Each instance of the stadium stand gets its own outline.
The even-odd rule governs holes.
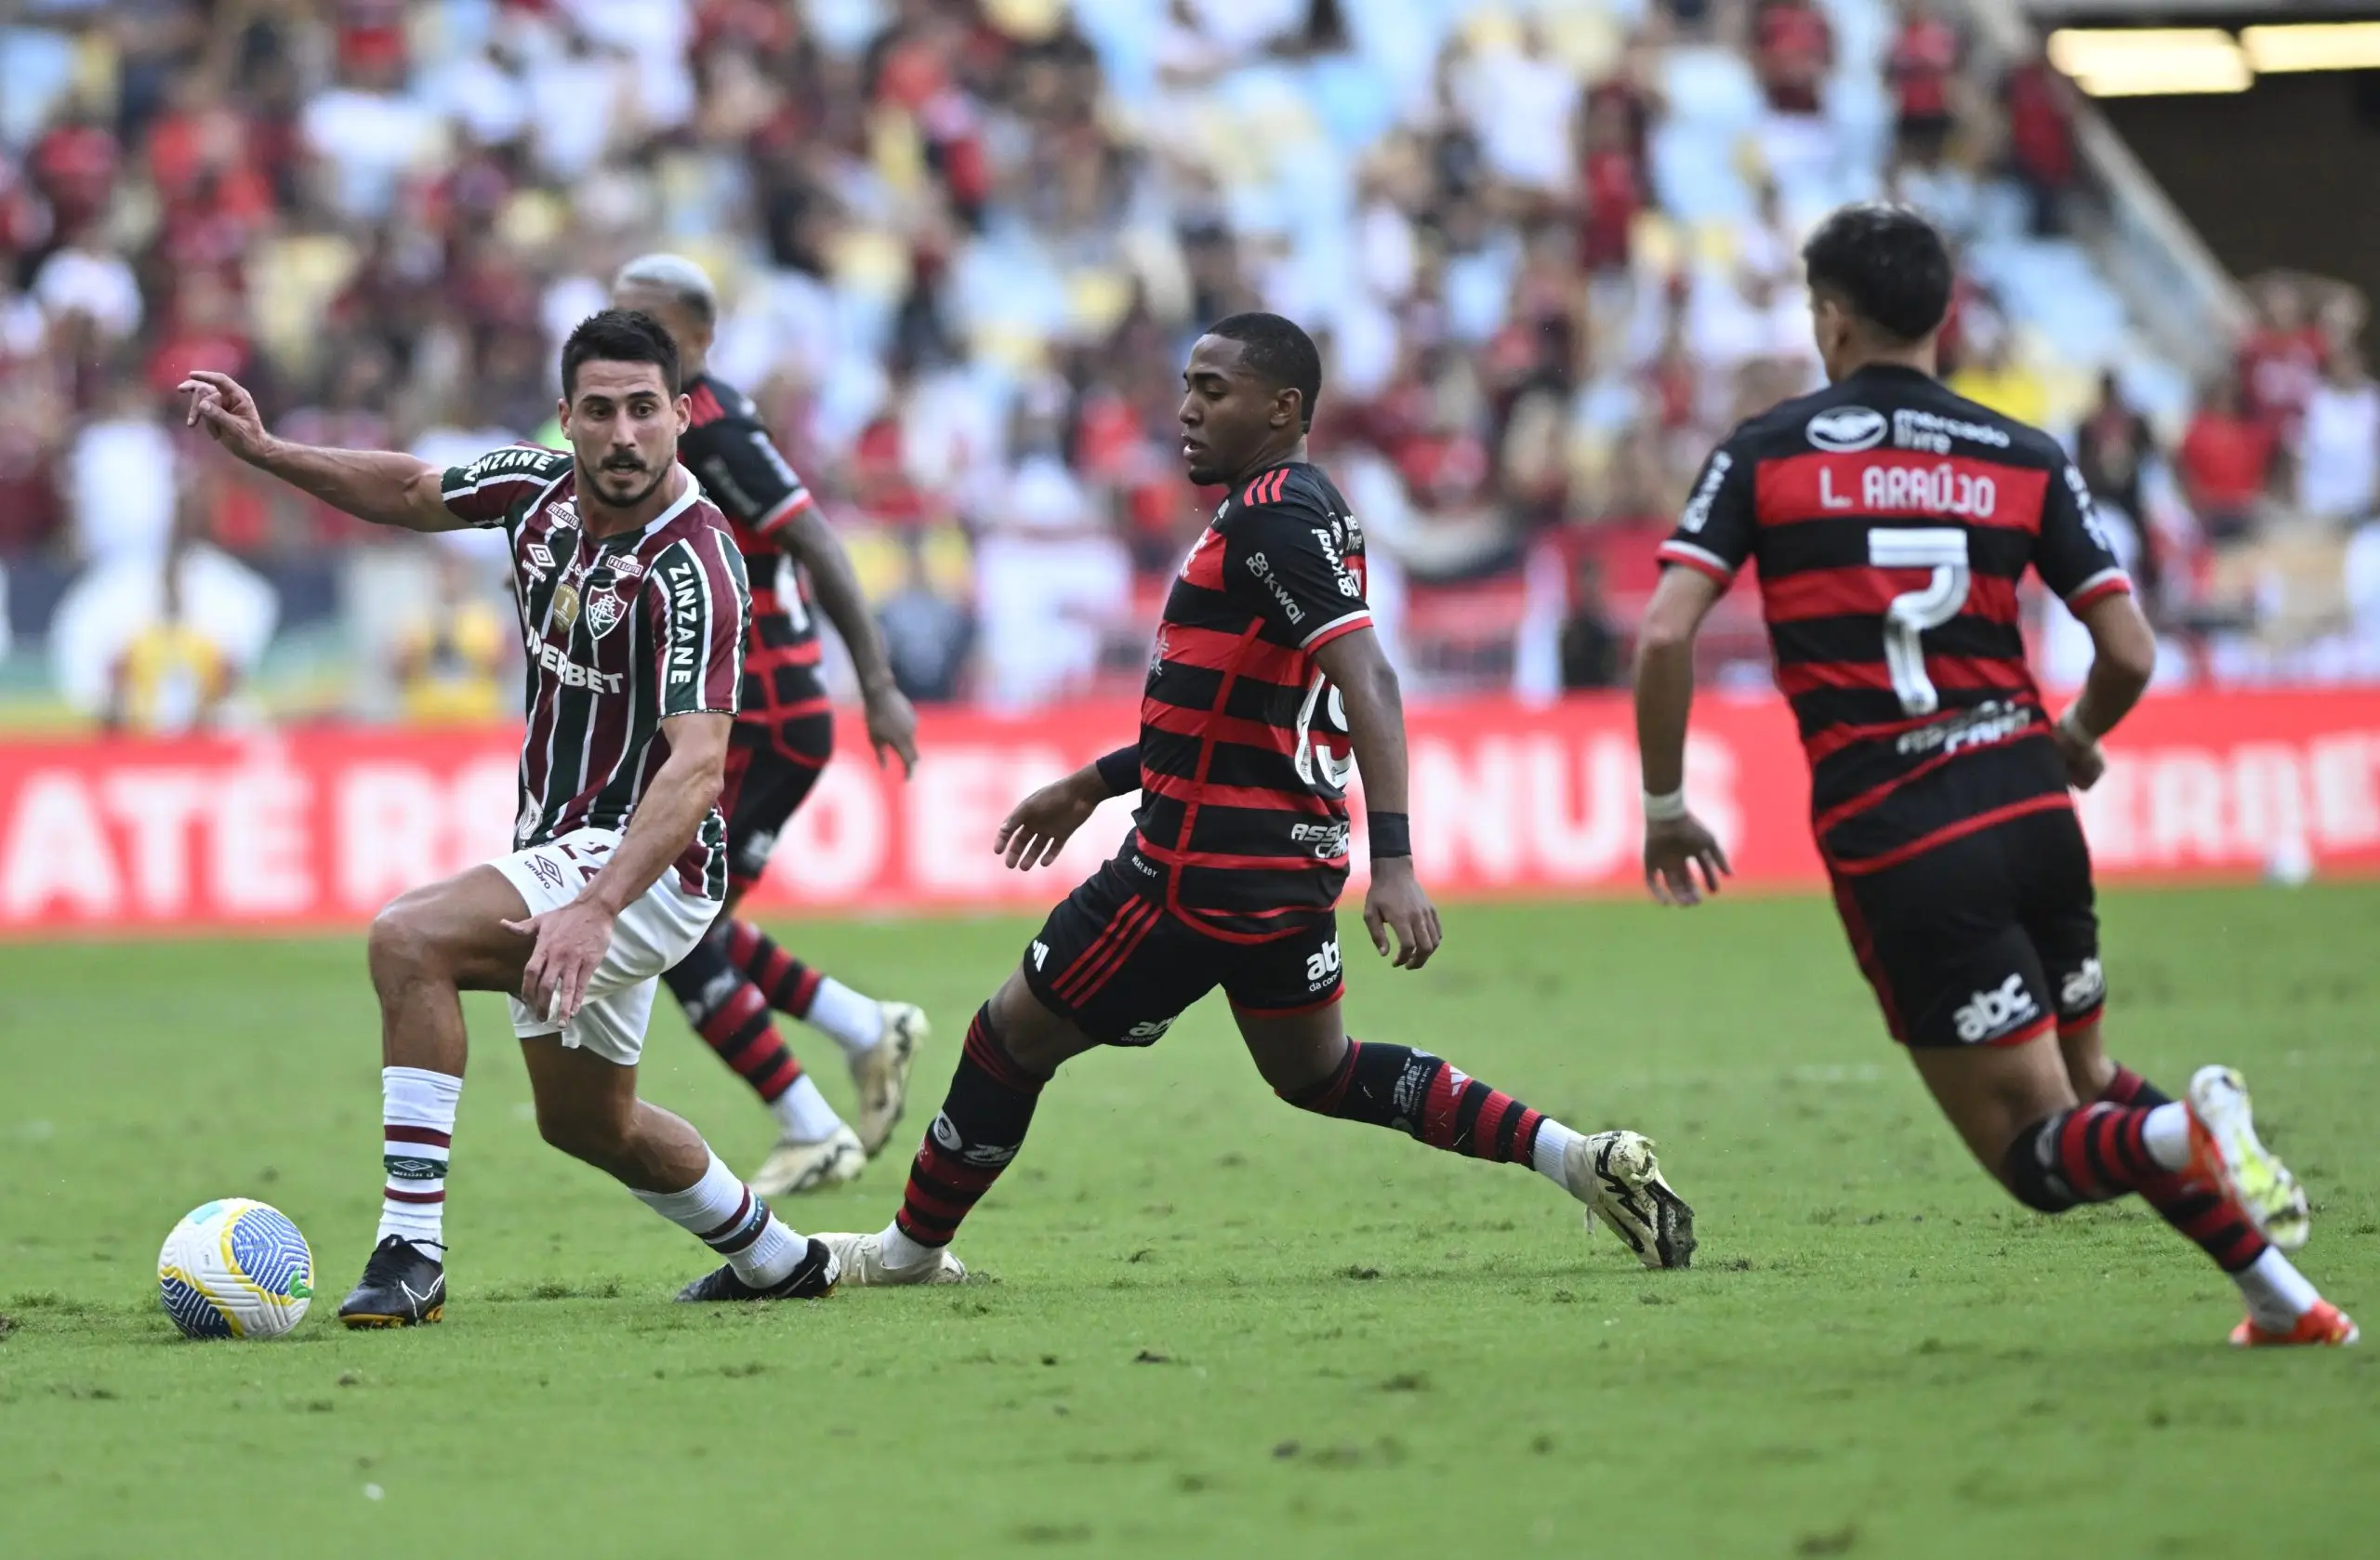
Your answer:
[[[2068,436],[2150,578],[2176,677],[2238,681],[2380,677],[2380,542],[2373,530],[2380,400],[2355,352],[2361,300],[2307,277],[2268,278],[2233,358],[2197,362],[2138,307],[2085,106],[2000,17],[1878,0],[821,0],[23,1],[0,26],[0,617],[1,709],[19,721],[119,709],[125,645],[165,614],[196,625],[229,694],[149,705],[251,717],[422,712],[427,662],[485,556],[432,557],[201,459],[174,417],[169,387],[197,364],[241,373],[288,432],[450,458],[548,428],[556,344],[628,255],[667,245],[710,266],[732,302],[713,366],[745,387],[853,542],[919,695],[1019,706],[1131,682],[1164,577],[1200,516],[1170,453],[1178,358],[1199,320],[1258,305],[1306,321],[1330,356],[1317,443],[1369,529],[1384,623],[1421,688],[1545,694],[1617,677],[1659,535],[1699,456],[1739,416],[1814,380],[1793,246],[1812,218],[1840,200],[1892,196],[1928,209],[1956,239],[1964,272],[1950,349],[1961,390]],[[1748,602],[1710,638],[1713,679],[1765,683]],[[2042,654],[2055,678],[2073,646],[2050,622]]]

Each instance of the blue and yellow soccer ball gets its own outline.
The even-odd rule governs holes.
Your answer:
[[[160,1302],[181,1332],[192,1338],[271,1338],[289,1331],[305,1316],[313,1290],[313,1266],[310,1248],[293,1221],[270,1205],[242,1197],[209,1202],[192,1210],[169,1233],[159,1256]]]

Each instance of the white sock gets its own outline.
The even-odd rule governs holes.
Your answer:
[[[787,1277],[807,1250],[807,1239],[785,1225],[713,1152],[704,1173],[692,1186],[675,1193],[635,1192],[635,1196],[660,1215],[697,1236],[725,1258],[739,1278],[755,1288],[767,1288]]]
[[[1547,1116],[1540,1120],[1533,1146],[1532,1162],[1537,1171],[1567,1190],[1568,1185],[1565,1170],[1565,1162],[1568,1144],[1582,1135]]]
[[[383,1067],[384,1199],[375,1244],[392,1235],[403,1236],[434,1260],[443,1262],[445,1252],[443,1232],[446,1176],[462,1077],[423,1069]]]
[[[845,1124],[824,1097],[812,1077],[805,1072],[769,1105],[786,1138],[801,1143],[815,1143],[831,1136]]]
[[[2170,1102],[2151,1109],[2143,1127],[2143,1144],[2149,1155],[2167,1170],[2180,1170],[2187,1168],[2190,1160],[2189,1120],[2187,1105],[2180,1102]]]
[[[803,1021],[831,1037],[848,1055],[855,1055],[873,1049],[882,1038],[884,1025],[882,1010],[875,999],[863,996],[831,977],[821,976]]]
[[[2320,1300],[2319,1292],[2277,1248],[2268,1247],[2253,1264],[2233,1276],[2255,1325],[2271,1331],[2286,1331]]]
[[[885,1266],[893,1269],[906,1269],[932,1260],[936,1256],[936,1249],[916,1241],[900,1229],[897,1222],[888,1225],[879,1236],[879,1246]]]

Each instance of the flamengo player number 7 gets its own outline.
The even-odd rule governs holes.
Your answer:
[[[1905,712],[1913,717],[1933,714],[1939,707],[1939,695],[1926,670],[1922,633],[1950,622],[1964,606],[1970,588],[1968,541],[1965,531],[1948,527],[1911,530],[1878,529],[1869,533],[1870,563],[1879,568],[1931,568],[1933,572],[1926,588],[1895,597],[1885,615],[1884,651],[1892,684]]]

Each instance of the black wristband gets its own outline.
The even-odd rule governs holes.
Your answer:
[[[1094,767],[1103,785],[1111,796],[1126,795],[1141,788],[1141,757],[1138,744],[1104,754],[1095,761]]]
[[[1408,857],[1412,854],[1410,839],[1409,815],[1405,813],[1375,812],[1367,814],[1370,857],[1374,860],[1395,857]]]

